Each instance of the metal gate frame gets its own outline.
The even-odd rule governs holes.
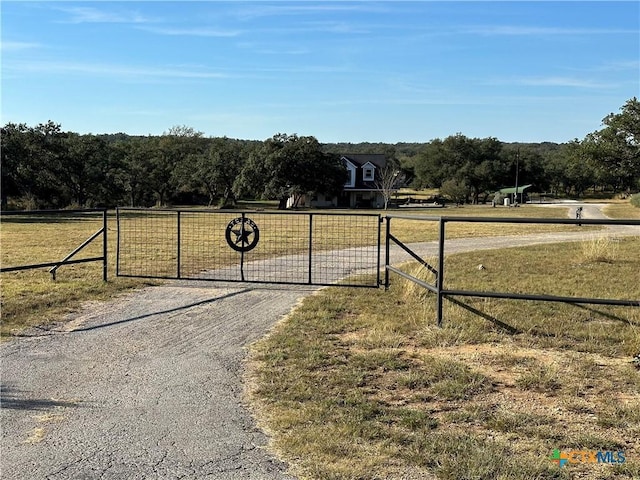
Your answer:
[[[107,257],[108,247],[107,234],[108,230],[107,225],[107,209],[71,209],[67,210],[41,210],[19,211],[3,211],[2,216],[19,216],[32,217],[30,216],[56,217],[72,215],[100,214],[102,223],[101,228],[84,241],[64,258],[58,261],[50,261],[42,263],[6,267],[0,266],[0,273],[28,270],[51,267],[49,271],[51,275],[52,280],[56,280],[56,273],[59,268],[65,265],[69,265],[94,262],[101,262],[102,266],[102,280],[106,282],[108,279],[108,264]],[[72,258],[89,245],[102,235],[102,252],[101,256],[72,260]]]
[[[382,284],[381,273],[382,223],[384,219],[380,214],[366,213],[333,213],[229,210],[171,209],[116,208],[117,233],[116,248],[116,276],[122,277],[195,280],[271,284],[362,287],[367,288],[378,288]],[[306,251],[295,251],[296,256],[304,256],[306,269],[304,273],[305,279],[300,281],[280,280],[258,280],[245,278],[245,268],[248,251],[243,248],[237,249],[239,266],[239,279],[215,277],[215,268],[211,269],[212,275],[206,279],[183,274],[184,217],[189,215],[217,215],[234,216],[239,226],[239,231],[244,238],[246,222],[250,222],[249,216],[289,216],[293,218],[308,218],[308,229],[305,237]],[[175,261],[173,273],[155,275],[126,273],[122,267],[123,248],[122,231],[123,233],[122,218],[127,214],[150,216],[160,214],[175,215],[174,231],[175,235]],[[351,244],[330,250],[316,251],[314,241],[318,233],[314,234],[315,220],[330,217],[345,219],[360,219],[367,218],[375,221],[376,229],[369,237],[376,243],[372,245],[359,245]],[[360,247],[367,249],[372,248],[372,252],[367,252],[367,263],[362,273],[374,273],[374,279],[365,284],[348,280],[344,281],[342,276],[328,281],[320,281],[313,278],[318,268],[317,260],[322,254],[326,257],[333,252],[352,250],[359,250]],[[245,246],[243,240],[240,246]],[[277,260],[276,256],[271,260]],[[265,259],[254,260],[261,261]]]

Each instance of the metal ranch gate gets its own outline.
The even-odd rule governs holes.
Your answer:
[[[116,275],[126,277],[133,277],[315,285],[335,285],[338,280],[348,277],[348,283],[338,283],[345,286],[378,287],[380,283],[380,258],[381,218],[378,214],[300,213],[217,211],[167,209],[158,210],[119,208],[117,212],[117,250]]]

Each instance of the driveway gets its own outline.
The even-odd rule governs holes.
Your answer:
[[[2,364],[2,392],[0,418],[2,425],[0,476],[4,479],[261,479],[290,479],[285,466],[266,451],[267,438],[256,426],[243,403],[243,361],[247,346],[262,336],[315,288],[252,286],[219,283],[172,282],[139,290],[107,303],[90,304],[68,321],[44,330],[35,329],[0,345]],[[448,240],[446,253],[580,239],[581,232],[491,238],[479,243],[478,239]],[[416,245],[425,256],[437,252],[435,243]],[[394,249],[392,262],[409,258]],[[583,212],[586,219],[600,214],[590,207]]]

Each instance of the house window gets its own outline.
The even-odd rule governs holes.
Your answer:
[[[373,181],[374,179],[374,169],[370,167],[366,167],[364,170],[364,172],[363,179],[366,181]]]
[[[347,170],[348,174],[348,178],[346,184],[345,182],[345,186],[353,186],[354,184],[354,174],[353,170],[349,169]]]

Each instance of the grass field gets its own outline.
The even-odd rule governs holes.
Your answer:
[[[88,301],[106,300],[122,292],[149,284],[149,281],[115,278],[115,260],[116,228],[114,219],[110,216],[108,226],[108,269],[110,278],[108,282],[102,282],[102,262],[63,266],[58,270],[56,282],[52,280],[47,268],[5,273],[0,274],[2,322],[0,333],[4,336],[17,333],[25,327],[63,321],[66,315],[72,312]],[[1,262],[4,267],[59,261],[102,227],[102,215],[86,215],[80,216],[68,214],[60,216],[17,217],[13,216],[3,216],[0,228]],[[102,238],[100,237],[73,259],[102,256]]]
[[[640,479],[640,376],[629,360],[640,351],[640,309],[578,306],[527,302],[484,300],[445,303],[445,323],[442,329],[434,327],[434,298],[410,283],[394,278],[390,291],[329,288],[307,299],[298,310],[252,349],[250,391],[261,425],[273,435],[275,447],[303,478],[340,479],[409,478],[523,478]],[[593,254],[593,242],[586,236],[586,242],[451,256],[447,258],[446,288],[456,287],[619,298],[640,298],[638,238],[612,239],[605,256]],[[102,282],[100,263],[61,267],[54,283],[45,269],[2,274],[2,334],[18,333],[23,327],[64,321],[66,315],[87,302],[106,299],[151,282],[115,277],[115,219],[109,216],[109,282]],[[55,220],[2,217],[0,232],[2,266],[60,260],[101,226],[101,219],[68,217]],[[548,458],[554,449],[581,450],[602,449],[625,452],[628,462],[617,466],[578,464],[560,470]],[[513,209],[477,206],[426,211],[434,215],[530,216],[566,218],[567,209],[524,207]],[[447,238],[517,234],[542,227],[513,225],[498,229],[490,224],[460,224],[447,229]],[[419,222],[394,220],[394,229],[404,241],[434,241],[437,232]],[[621,202],[608,207],[605,213],[618,218],[637,218],[637,209]],[[342,234],[328,234],[325,247],[340,248]],[[101,244],[99,240],[78,257],[99,256]],[[571,226],[541,226],[550,230],[578,230]],[[485,319],[471,313],[469,307],[485,312]],[[324,232],[331,227],[318,223]]]
[[[612,218],[640,219],[640,208],[635,207],[631,204],[629,200],[619,200],[610,202],[604,209],[605,214]]]
[[[568,207],[547,207],[542,208],[532,205],[525,205],[519,208],[493,207],[486,205],[470,205],[461,207],[451,207],[435,209],[399,209],[387,212],[391,215],[457,216],[469,217],[526,218],[567,218],[568,212]],[[447,226],[447,238],[461,238],[484,237],[507,235],[519,235],[529,233],[546,233],[551,232],[597,230],[598,227],[583,227],[568,225],[559,225],[541,224],[535,225],[502,223],[504,224],[486,223],[452,223]],[[438,240],[438,227],[437,222],[418,222],[401,219],[392,220],[394,235],[401,241],[406,243]]]
[[[248,393],[261,426],[273,436],[273,448],[293,466],[294,473],[305,479],[398,479],[402,478],[475,479],[635,479],[640,478],[640,371],[631,364],[632,356],[640,352],[640,308],[584,306],[537,302],[483,300],[445,301],[445,328],[434,327],[434,296],[396,276],[389,292],[331,288],[309,298],[268,336],[252,347]],[[640,238],[620,239],[615,256],[604,259],[590,257],[588,245],[564,244],[489,252],[454,255],[448,258],[446,287],[473,286],[505,291],[531,289],[575,296],[577,286],[583,295],[639,299]],[[549,459],[554,450],[623,451],[628,462],[619,465],[573,464],[561,469]],[[505,275],[514,266],[527,265],[536,272],[533,277]],[[468,306],[484,312],[485,319],[471,313]],[[489,266],[481,272],[475,268],[479,261]]]
[[[101,264],[95,263],[63,267],[58,270],[57,281],[53,283],[46,269],[2,274],[2,326],[0,332],[4,335],[19,331],[23,326],[42,325],[64,319],[66,314],[78,308],[82,302],[106,299],[121,292],[149,284],[146,280],[115,278],[116,227],[114,214],[110,213],[108,225],[110,281],[104,284],[101,279]],[[60,260],[101,227],[101,216],[77,216],[69,214],[59,217],[21,217],[3,216],[0,228],[1,260],[3,267]],[[306,225],[294,228],[280,228],[273,231],[263,230],[261,243],[254,253],[255,259],[307,250]],[[313,248],[332,249],[350,246],[355,242],[373,244],[377,235],[364,234],[360,228],[333,229],[329,218],[321,216],[315,217],[315,226],[320,243]],[[515,209],[468,206],[470,207],[427,210],[427,214],[452,215],[566,217],[566,208],[544,208],[524,207]],[[447,231],[447,238],[511,234],[518,234],[525,231],[569,230],[580,228],[569,226],[531,226],[503,225],[499,230],[489,224],[453,224]],[[411,242],[435,240],[437,236],[436,224],[394,220],[394,233],[403,241]],[[175,273],[175,249],[173,240],[159,235],[151,240],[143,239],[141,244],[148,248],[152,244],[154,257],[163,270],[158,275]],[[197,260],[203,252],[228,252],[222,235],[209,235],[206,245],[185,255],[182,268],[187,272],[199,268]],[[75,258],[86,258],[101,255],[101,238],[97,240]],[[164,220],[160,219],[154,227],[159,231],[170,232],[175,228],[174,219],[167,216]],[[203,224],[200,229],[213,232],[223,231],[226,221],[219,225]],[[381,211],[345,210],[340,214],[361,213],[385,214]],[[288,243],[295,246],[284,252],[282,239],[293,236]],[[266,211],[264,204],[250,204],[245,206],[255,208],[260,212]],[[234,257],[229,257],[218,264],[230,264],[238,259]],[[424,210],[401,213],[425,214]],[[316,213],[334,213],[331,211],[319,211]]]

